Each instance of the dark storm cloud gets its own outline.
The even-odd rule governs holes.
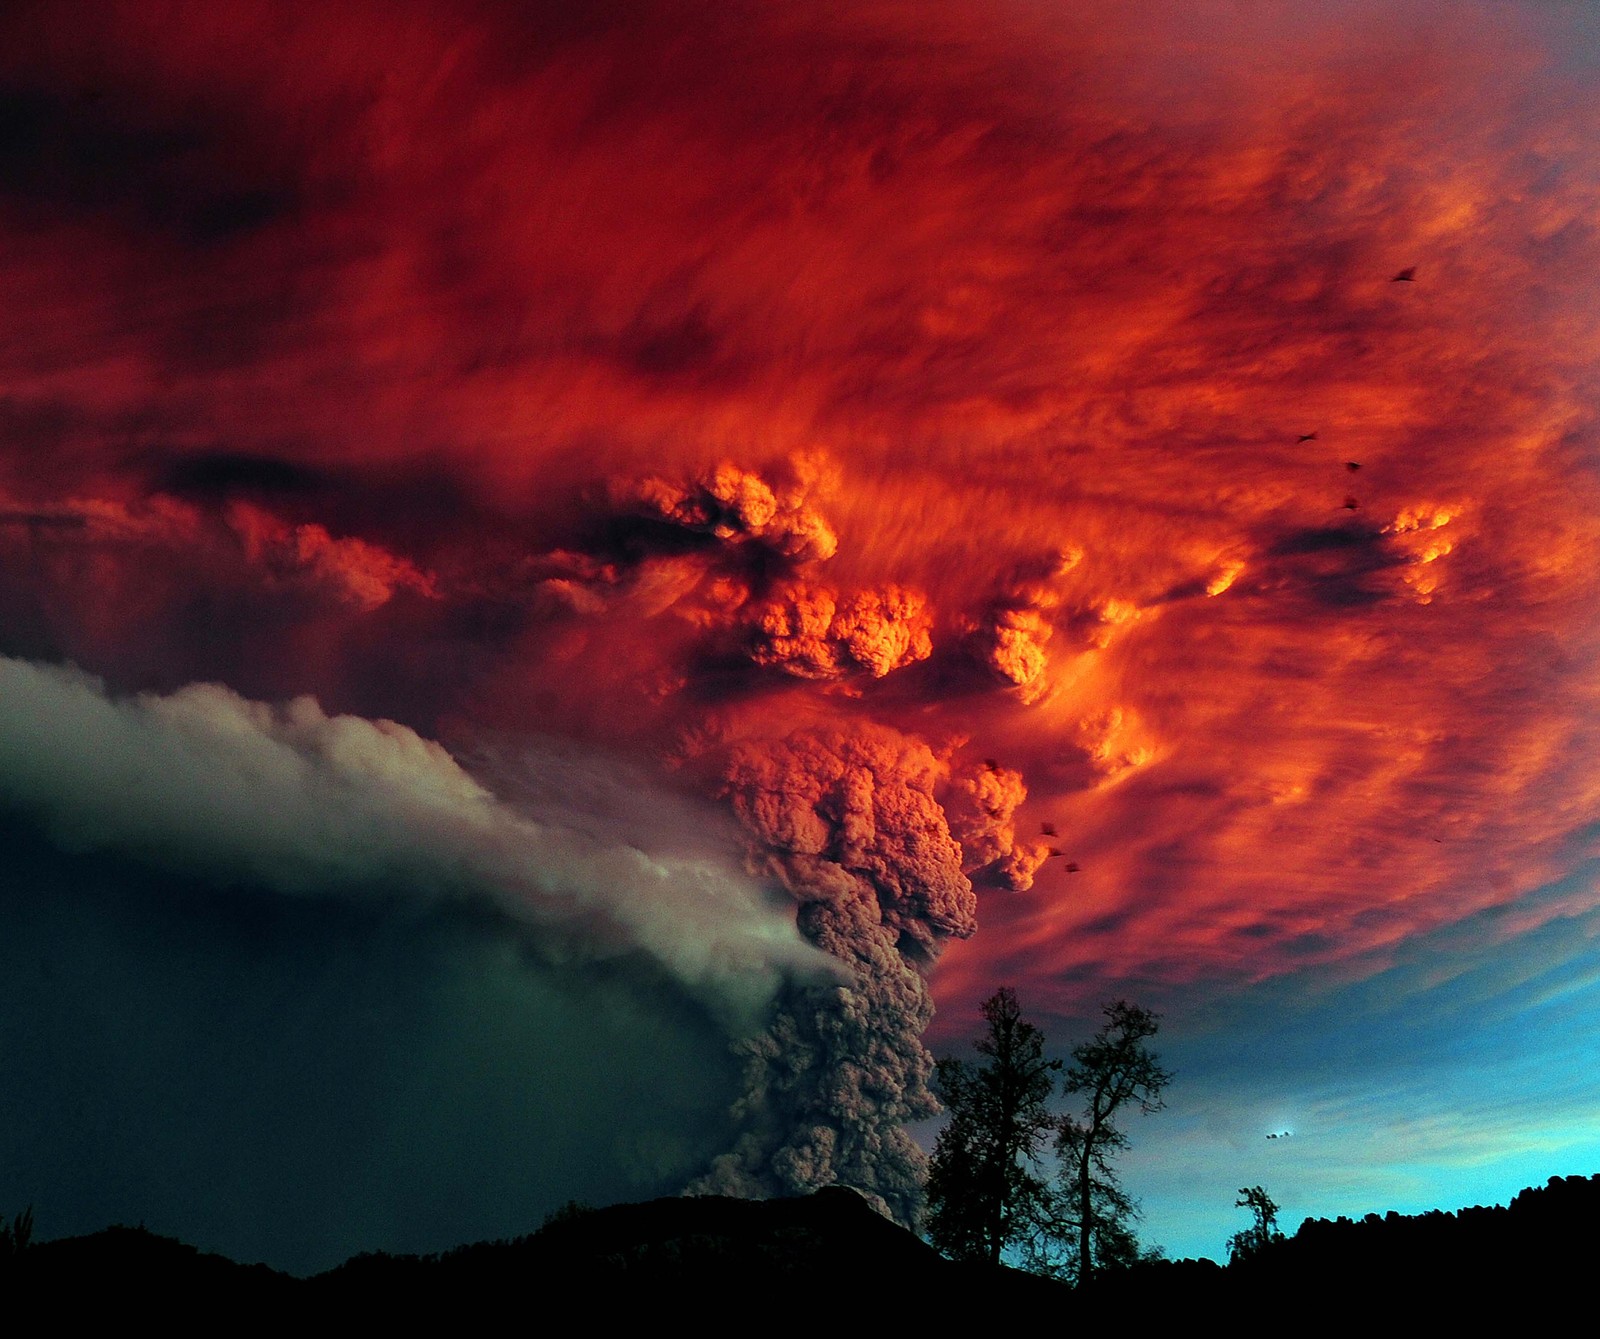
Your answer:
[[[190,454],[169,459],[155,468],[153,475],[156,490],[182,496],[224,499],[239,494],[293,496],[315,495],[328,490],[330,482],[325,472],[303,464],[289,462],[279,457],[220,451],[202,455]]]
[[[734,1136],[725,1112],[739,1090],[726,1032],[661,969],[643,957],[557,962],[510,917],[455,902],[400,908],[378,887],[365,897],[285,896],[245,880],[228,885],[130,859],[122,852],[67,855],[11,813],[0,820],[8,867],[0,886],[0,1194],[6,1203],[35,1204],[42,1237],[94,1232],[113,1222],[140,1223],[203,1247],[301,1272],[330,1267],[358,1250],[428,1251],[535,1230],[544,1215],[569,1200],[633,1199],[674,1193]]]
[[[102,216],[120,225],[201,247],[224,242],[293,215],[296,202],[287,186],[250,183],[250,174],[259,167],[245,123],[203,119],[139,119],[145,108],[91,89],[64,90],[0,84],[0,195],[12,209],[48,214]]]

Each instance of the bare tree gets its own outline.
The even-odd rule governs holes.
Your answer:
[[[0,1261],[19,1254],[29,1247],[33,1228],[33,1210],[31,1205],[9,1221],[0,1216]]]
[[[1278,1205],[1271,1200],[1264,1188],[1258,1185],[1239,1189],[1240,1198],[1236,1202],[1236,1207],[1249,1209],[1254,1217],[1252,1225],[1231,1236],[1227,1243],[1231,1265],[1254,1257],[1269,1244],[1282,1238],[1282,1234],[1277,1228]]]
[[[1148,1114],[1163,1108],[1162,1092],[1172,1077],[1146,1043],[1159,1028],[1159,1015],[1121,999],[1104,1006],[1105,1022],[1091,1040],[1074,1048],[1063,1086],[1068,1096],[1083,1095],[1082,1115],[1068,1113],[1058,1120],[1056,1150],[1062,1164],[1042,1236],[1070,1242],[1064,1273],[1084,1283],[1109,1266],[1132,1263],[1139,1255],[1131,1224],[1138,1216],[1138,1205],[1123,1189],[1112,1160],[1130,1141],[1118,1121],[1131,1109]]]

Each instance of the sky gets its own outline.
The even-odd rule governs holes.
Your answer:
[[[683,1192],[783,1195],[842,1180],[909,1219],[936,1120],[931,1057],[967,1053],[989,993],[1008,985],[1062,1055],[1121,997],[1161,1012],[1168,1109],[1136,1121],[1124,1167],[1147,1240],[1175,1255],[1222,1255],[1238,1186],[1265,1185],[1285,1220],[1481,1203],[1600,1163],[1600,766],[1600,305],[1600,31],[1582,3],[1109,3],[1027,0],[813,3],[106,4],[89,16],[21,0],[0,25],[0,833],[0,1213],[34,1204],[41,1237],[134,1223],[303,1272],[366,1249],[425,1250],[532,1230],[552,1208]]]

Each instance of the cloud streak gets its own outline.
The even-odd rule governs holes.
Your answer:
[[[1592,32],[1559,6],[1429,5],[1073,7],[959,0],[821,13],[634,0],[576,16],[546,5],[342,7],[337,20],[262,6],[109,6],[92,34],[16,5],[0,27],[0,276],[31,323],[0,338],[0,652],[103,675],[105,724],[131,740],[168,716],[231,721],[326,799],[344,747],[409,758],[449,790],[420,740],[539,735],[718,802],[743,825],[749,860],[790,894],[801,925],[884,1010],[855,1040],[890,1045],[905,1079],[876,1119],[890,1126],[916,1107],[922,1053],[890,1019],[927,1021],[931,989],[960,1037],[997,981],[1063,1018],[1112,993],[1190,1008],[1261,984],[1367,977],[1454,924],[1508,939],[1563,914],[1531,894],[1582,866],[1597,805],[1600,489],[1594,463],[1600,336],[1587,286],[1600,251]],[[390,818],[368,814],[397,860],[428,835],[417,878],[493,885],[535,918],[565,904],[698,980],[693,937],[722,933],[682,911],[681,935],[653,923],[652,871],[590,827],[623,895],[541,884],[505,867],[526,842],[561,869],[585,850],[488,801],[386,792]],[[920,841],[876,855],[844,776],[885,739],[916,766]],[[766,1130],[805,1184],[845,1156]],[[799,784],[755,786],[755,762],[792,754]],[[307,850],[275,835],[285,870],[306,869]],[[773,946],[757,934],[731,960],[756,965]],[[84,823],[63,783],[52,821]],[[899,857],[927,905],[895,886]]]

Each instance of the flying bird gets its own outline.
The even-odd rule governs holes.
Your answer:
[[[1355,511],[1359,506],[1358,500],[1353,497],[1347,497],[1342,505],[1344,509]]]
[[[1077,862],[1069,861],[1064,868],[1068,874],[1079,872],[1081,867]]]
[[[1354,473],[1360,470],[1361,466],[1359,462],[1347,461],[1346,466],[1347,471]]]
[[[1041,831],[1043,835],[1055,837],[1057,834],[1057,827],[1053,823],[1047,822],[1041,823]]]
[[[1416,267],[1407,267],[1394,276],[1391,282],[1415,282]]]
[[[1314,431],[1310,433],[1300,434],[1297,438],[1297,444],[1317,440],[1318,433]]]

